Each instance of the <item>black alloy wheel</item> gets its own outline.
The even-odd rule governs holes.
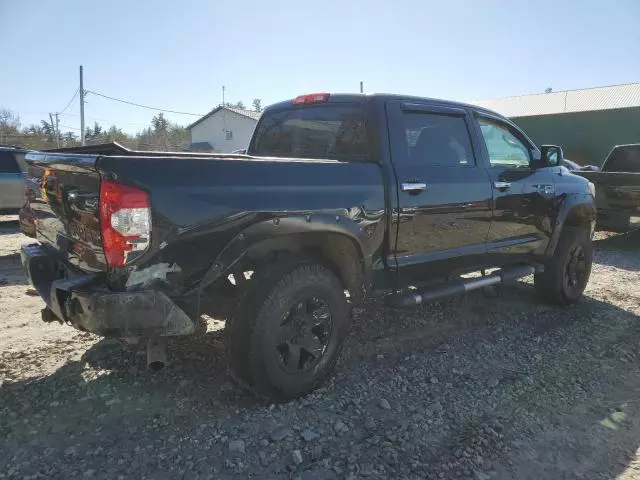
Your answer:
[[[331,312],[327,301],[317,296],[301,300],[292,306],[282,320],[277,336],[276,345],[281,367],[289,373],[294,374],[311,370],[319,363],[326,351],[333,331],[333,324]]]

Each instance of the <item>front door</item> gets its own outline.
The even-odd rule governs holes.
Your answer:
[[[491,187],[486,169],[477,162],[471,143],[469,122],[473,121],[463,109],[424,104],[391,102],[388,109],[393,161],[397,181],[398,203],[398,225],[396,243],[396,261],[403,280],[412,280],[459,268],[464,269],[480,260],[486,252],[486,241],[491,219]]]
[[[551,168],[532,168],[532,153],[535,148],[519,130],[498,118],[478,116],[477,122],[486,150],[493,190],[493,216],[488,238],[488,248],[490,253],[505,254],[521,254],[542,253],[546,247],[553,228],[552,224],[555,199],[555,184]]]

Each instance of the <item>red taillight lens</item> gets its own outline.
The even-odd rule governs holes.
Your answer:
[[[293,105],[313,104],[320,103],[326,103],[329,99],[330,93],[313,93],[315,94],[310,94],[298,96],[293,101]]]
[[[126,264],[130,253],[144,251],[149,246],[151,226],[151,215],[149,198],[146,192],[108,180],[103,180],[100,184],[100,199],[99,203],[100,215],[100,222],[103,246],[107,262],[110,267],[120,267]]]

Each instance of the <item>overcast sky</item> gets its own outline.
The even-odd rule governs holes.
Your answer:
[[[367,92],[390,92],[468,101],[544,91],[545,87],[561,90],[640,81],[640,1],[547,0],[473,1],[385,0],[312,2],[301,0],[243,1],[239,0],[123,1],[64,1],[0,0],[0,43],[3,47],[0,80],[0,106],[17,111],[24,125],[48,118],[48,112],[62,111],[78,87],[78,65],[85,65],[85,89],[139,103],[197,114],[205,113],[221,102],[222,85],[226,85],[226,101],[243,101],[248,107],[254,97],[261,97],[264,105],[310,92],[356,92],[362,79]],[[155,112],[88,95],[86,107],[87,123],[115,124],[132,133],[147,125]],[[62,117],[60,124],[79,129],[79,105],[76,99]],[[170,120],[187,125],[198,117],[169,114]]]

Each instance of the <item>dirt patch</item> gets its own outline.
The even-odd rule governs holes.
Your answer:
[[[487,479],[638,478],[640,435],[640,323],[640,235],[599,236],[593,276],[584,299],[574,307],[561,309],[539,303],[527,281],[500,290],[497,298],[478,293],[408,311],[390,309],[373,300],[355,310],[353,330],[336,376],[317,392],[299,400],[280,405],[262,404],[236,387],[228,378],[220,325],[211,320],[209,333],[199,338],[174,340],[170,346],[171,366],[156,374],[145,372],[143,350],[38,320],[42,300],[25,294],[28,287],[19,269],[18,245],[31,240],[18,234],[15,222],[0,228],[0,478],[378,478],[464,478]]]

